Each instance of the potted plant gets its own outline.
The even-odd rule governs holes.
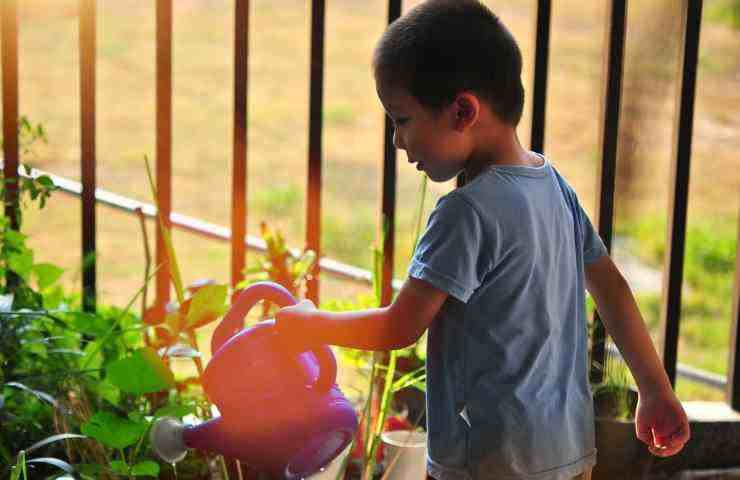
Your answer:
[[[626,366],[618,355],[609,355],[605,361],[603,382],[593,386],[593,402],[594,406],[597,460],[592,476],[593,480],[621,478],[642,478],[652,465],[652,456],[645,445],[635,435],[635,416],[638,400],[638,392],[632,385],[631,376]]]

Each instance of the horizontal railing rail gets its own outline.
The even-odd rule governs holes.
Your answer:
[[[705,386],[720,391],[726,391],[728,384],[727,377],[711,372],[678,362],[677,363],[677,373],[679,377]],[[617,358],[623,360],[621,354],[615,345],[609,344],[606,350],[608,355],[613,358]]]
[[[231,242],[232,237],[231,230],[226,227],[183,214],[171,212],[170,219],[172,226],[184,231],[220,241]],[[135,214],[139,208],[147,218],[155,219],[157,215],[157,210],[155,205],[126,197],[101,188],[95,188],[95,199],[97,203],[128,213]],[[365,285],[372,285],[372,272],[367,270],[326,257],[321,257],[320,262],[321,269],[332,276]],[[60,191],[81,198],[83,187],[81,183],[37,168],[31,168],[30,174],[26,173],[23,167],[19,167],[17,175],[28,178],[36,178],[43,175],[49,176]],[[250,250],[260,252],[266,252],[266,244],[261,238],[251,235],[245,235],[244,246]],[[398,292],[404,281],[400,279],[392,279],[393,290]],[[301,252],[298,248],[289,248],[291,254],[295,257],[300,256]],[[4,163],[0,159],[0,169]]]

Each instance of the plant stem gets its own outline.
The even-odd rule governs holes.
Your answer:
[[[375,458],[375,453],[380,442],[380,437],[382,433],[385,421],[390,404],[390,398],[392,393],[393,379],[395,374],[396,358],[396,352],[391,350],[389,357],[389,365],[386,373],[380,408],[376,422],[375,434],[373,435],[370,454],[371,458]]]
[[[183,304],[185,300],[181,277],[172,242],[170,231],[166,228],[167,226],[162,214],[158,199],[157,191],[154,183],[149,164],[148,157],[145,156],[145,163],[149,181],[157,211],[160,227],[170,263],[171,275],[175,288],[179,304]]]
[[[200,357],[193,357],[194,362],[198,373],[199,380],[202,380],[203,373],[204,371],[202,361]],[[197,339],[195,333],[192,329],[188,329],[188,334],[191,345],[195,350],[200,351],[198,345]]]
[[[137,443],[129,458],[129,463],[133,465],[134,464],[138,454],[138,452],[142,444],[143,440],[147,435],[151,427],[151,424],[148,424],[146,431],[142,434]]]
[[[111,327],[103,336],[98,344],[94,347],[89,355],[82,364],[82,369],[85,369],[93,358],[112,335],[132,306],[138,297],[146,287],[149,280],[155,275],[159,268],[159,266],[147,279],[145,283],[132,298],[124,310],[116,319]]]
[[[368,442],[372,425],[372,421],[371,414],[374,389],[376,367],[375,354],[373,354],[371,364],[370,384],[369,391],[363,416],[363,420],[365,423],[364,437],[362,445],[364,449],[363,456],[364,456],[363,473],[363,479],[367,479],[367,473],[370,468],[370,464],[375,462],[369,455],[368,446]]]
[[[149,247],[145,216],[141,207],[137,207],[135,211],[139,218],[142,231],[145,257],[145,269],[144,273],[145,281],[145,285],[148,285],[147,280],[151,266],[151,256]],[[141,318],[143,319],[145,315],[147,306],[147,298],[148,288],[145,288],[142,297],[142,301]],[[144,341],[146,346],[150,346],[150,340],[148,332],[144,332]]]
[[[224,478],[225,480],[229,480],[229,475],[227,466],[223,455],[219,455],[219,458],[221,465],[223,469]]]

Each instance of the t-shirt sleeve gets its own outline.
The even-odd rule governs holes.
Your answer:
[[[426,229],[420,239],[408,270],[409,276],[425,281],[463,302],[467,302],[473,293],[481,284],[490,267],[489,255],[485,247],[486,238],[481,217],[472,205],[463,197],[453,192],[441,198],[430,216]]]
[[[608,253],[604,244],[598,233],[594,228],[588,216],[578,201],[578,213],[583,240],[583,258],[584,264],[590,264]]]

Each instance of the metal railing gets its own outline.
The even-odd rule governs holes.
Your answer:
[[[172,72],[172,0],[156,0],[156,183],[159,204],[167,226],[204,230],[212,237],[231,240],[231,284],[236,285],[242,278],[246,247],[259,242],[246,236],[247,208],[246,201],[248,65],[249,0],[235,0],[233,170],[231,231],[171,212]],[[663,328],[662,357],[669,379],[675,384],[677,372],[688,370],[677,363],[692,135],[696,85],[696,75],[703,0],[684,0],[675,7],[681,9],[682,29],[679,69],[680,86],[678,90],[669,206],[668,241],[664,263],[665,281],[661,314]],[[610,0],[607,7],[603,98],[601,126],[601,159],[597,181],[597,220],[599,233],[610,252],[613,238],[615,181],[625,44],[627,0]],[[350,271],[323,258],[321,246],[322,122],[324,58],[325,0],[311,0],[309,133],[306,223],[306,247],[315,251],[320,259],[308,287],[308,297],[318,303],[320,270]],[[82,197],[82,259],[95,252],[95,203],[99,192],[102,202],[113,202],[113,195],[96,189],[95,114],[96,0],[80,0],[80,38],[81,158],[82,180],[79,192]],[[6,191],[6,214],[17,228],[13,205],[18,201],[17,187],[12,181],[18,171],[18,29],[17,0],[2,0],[2,82],[5,176],[10,182]],[[540,152],[544,151],[546,101],[552,1],[536,0],[536,6],[531,148]],[[381,284],[383,305],[392,299],[396,196],[396,151],[393,147],[391,123],[385,121],[381,221],[387,226]],[[734,409],[740,410],[740,336],[737,331],[740,320],[740,259],[738,255],[733,301],[729,371],[727,386],[729,402]],[[157,301],[166,302],[170,296],[169,273],[163,239],[158,228],[156,262],[165,266],[157,272]],[[95,263],[83,265],[83,292],[85,309],[94,309],[96,293]],[[597,315],[592,341],[594,363],[602,364],[606,354],[605,331]],[[387,16],[390,23],[401,14],[401,0],[389,0]],[[592,380],[599,381],[601,372],[591,371]],[[153,214],[151,205],[142,208]]]

